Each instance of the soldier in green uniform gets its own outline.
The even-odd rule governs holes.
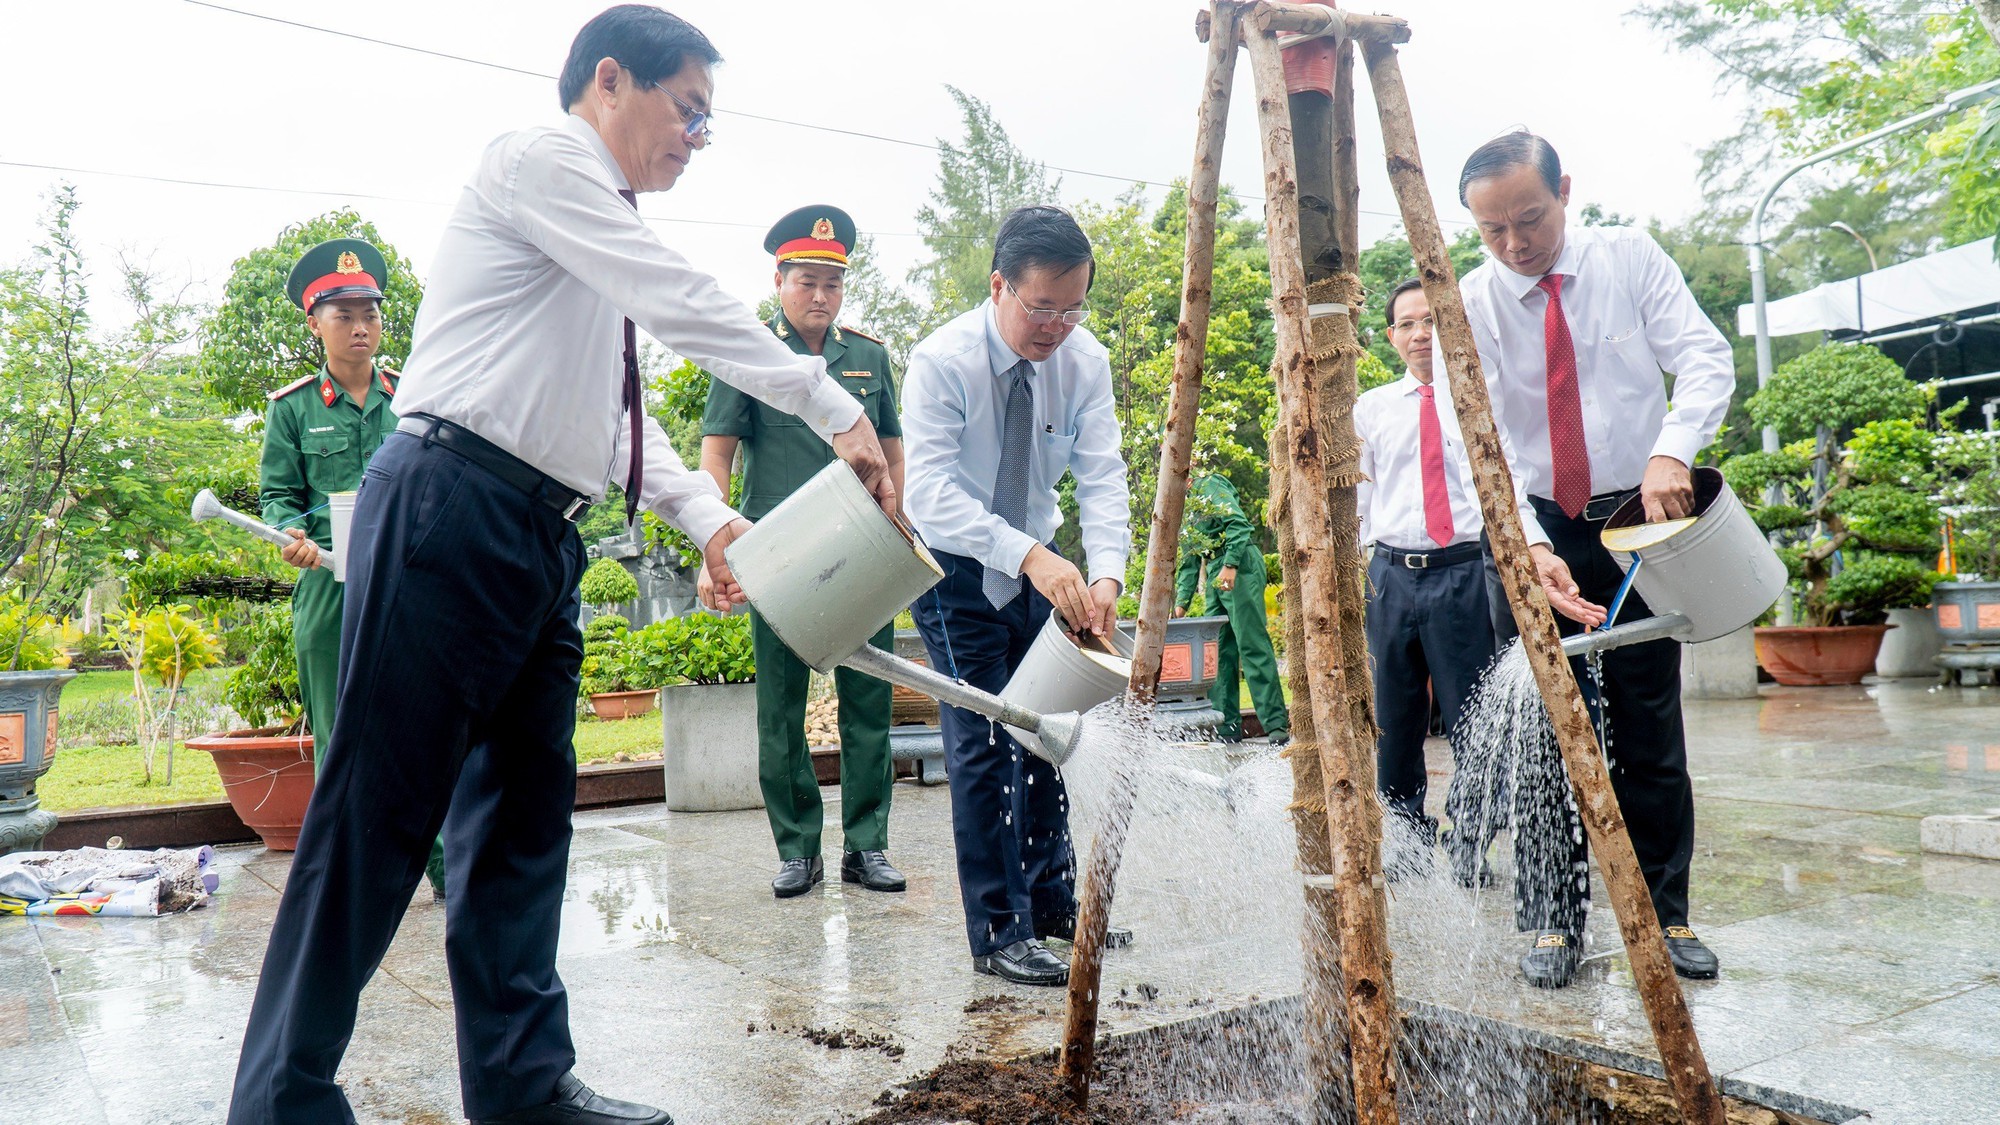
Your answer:
[[[855,225],[841,209],[817,204],[791,212],[770,229],[764,247],[776,257],[779,311],[768,324],[796,353],[823,355],[829,375],[858,398],[879,436],[899,496],[903,487],[903,456],[899,413],[888,353],[878,340],[837,324]],[[791,652],[752,609],[761,785],[781,864],[772,891],[781,898],[803,894],[824,878],[821,851],[823,807],[804,731],[810,668]],[[892,703],[890,684],[843,667],[835,672],[841,745],[843,880],[879,891],[903,891],[907,883],[884,856],[894,774],[888,738]],[[739,444],[744,453],[742,515],[758,520],[832,460],[832,451],[798,416],[787,414],[711,378],[704,420],[701,464],[727,496],[731,470]],[[871,640],[878,648],[893,648],[892,625]]]
[[[1237,491],[1223,475],[1207,472],[1195,481],[1188,500],[1187,525],[1177,568],[1175,617],[1184,616],[1206,568],[1205,608],[1208,613],[1228,616],[1219,636],[1216,680],[1210,694],[1211,705],[1222,715],[1217,734],[1223,742],[1241,741],[1242,729],[1238,675],[1247,681],[1258,718],[1272,744],[1289,742],[1288,717],[1274,650],[1267,629],[1265,599],[1266,571],[1251,523],[1243,513]]]
[[[333,723],[344,591],[320,558],[320,548],[332,546],[327,494],[358,489],[365,464],[399,421],[391,406],[397,374],[374,363],[383,330],[381,308],[388,269],[381,251],[364,240],[345,238],[321,243],[305,253],[287,277],[287,296],[305,311],[309,330],[323,342],[326,359],[320,370],[270,393],[261,463],[260,502],[263,521],[290,532],[295,541],[281,552],[286,562],[300,569],[293,599],[293,627],[300,686],[308,728],[313,732],[316,770]],[[436,896],[444,895],[442,841],[434,847],[427,870]]]

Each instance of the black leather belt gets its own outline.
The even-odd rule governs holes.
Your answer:
[[[1594,495],[1587,502],[1577,519],[1588,522],[1603,522],[1609,519],[1624,502],[1639,493],[1639,489],[1634,488]],[[1566,520],[1571,519],[1554,500],[1538,496],[1530,496],[1530,503],[1535,509],[1538,518],[1545,522],[1558,519]]]
[[[478,465],[535,500],[555,510],[568,522],[579,523],[593,506],[591,500],[463,426],[430,414],[414,413],[399,420],[397,430],[451,450]]]
[[[1424,552],[1406,551],[1378,543],[1377,550],[1386,555],[1391,563],[1409,569],[1425,569],[1452,565],[1481,558],[1481,545],[1477,542],[1467,542],[1440,549]]]

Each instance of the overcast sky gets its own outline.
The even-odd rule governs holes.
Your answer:
[[[450,206],[484,144],[506,130],[560,120],[552,80],[310,31],[182,0],[0,0],[0,95],[9,109],[0,158],[0,262],[25,258],[49,187],[66,176],[80,187],[79,227],[103,292],[112,288],[114,251],[129,252],[206,300],[218,297],[232,261],[288,224],[343,204],[355,206],[424,271]],[[1026,154],[1059,168],[1065,201],[1108,200],[1139,178],[1157,186],[1188,172],[1204,48],[1194,40],[1192,0],[1021,0],[1007,5],[875,0],[682,0],[669,6],[707,32],[726,59],[716,73],[716,137],[671,192],[641,198],[660,235],[748,303],[768,291],[772,265],[761,249],[763,231],[782,213],[810,201],[839,204],[873,235],[885,270],[898,279],[924,255],[913,218],[935,180],[934,150],[749,118],[747,113],[928,144],[959,135],[947,82],[987,101]],[[1467,219],[1455,196],[1456,170],[1474,145],[1521,124],[1549,136],[1574,178],[1576,199],[1635,216],[1680,219],[1699,206],[1696,150],[1734,127],[1736,104],[1719,95],[1713,63],[1676,53],[1606,0],[1397,0],[1392,9],[1414,25],[1402,61],[1440,214],[1450,224]],[[227,6],[549,75],[558,71],[572,36],[605,0],[500,5],[459,0],[344,0],[336,5],[220,0]],[[1388,232],[1394,213],[1366,82],[1359,98],[1364,242]],[[1248,68],[1239,66],[1223,180],[1249,195],[1262,191]],[[190,186],[97,174],[121,173],[285,191]],[[66,173],[20,163],[93,170]]]

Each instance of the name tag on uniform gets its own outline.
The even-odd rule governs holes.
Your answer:
[[[337,428],[333,426],[323,426],[319,427],[308,427],[308,433],[321,433],[334,431]]]
[[[843,377],[854,378],[862,378],[874,375],[875,373],[869,370],[841,371],[840,373]]]

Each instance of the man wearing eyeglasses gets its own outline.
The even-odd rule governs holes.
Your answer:
[[[1129,547],[1129,497],[1107,352],[1081,325],[1095,268],[1090,242],[1073,218],[1059,208],[1033,205],[1009,213],[996,236],[989,301],[949,322],[913,350],[903,393],[909,515],[945,570],[944,580],[912,607],[933,667],[990,692],[1002,689],[1054,607],[1072,630],[1111,635]],[[1056,768],[1023,750],[1003,728],[968,710],[941,707],[961,896],[975,971],[1030,985],[1062,985],[1069,969],[1042,941],[1072,937],[1076,910],[1066,794]],[[1073,472],[1085,570],[1058,555],[1052,542],[1060,522],[1056,485]]]
[[[1407,367],[1402,380],[1364,392],[1353,409],[1363,480],[1357,490],[1363,543],[1373,543],[1365,625],[1375,684],[1378,790],[1393,819],[1385,838],[1385,869],[1392,880],[1428,873],[1438,822],[1426,813],[1427,778],[1424,753],[1433,696],[1443,716],[1447,737],[1456,743],[1462,708],[1494,649],[1481,557],[1482,518],[1447,381],[1435,379],[1433,323],[1421,282],[1411,278],[1390,292],[1385,315],[1392,344]]]
[[[745,308],[663,243],[637,215],[635,193],[671,189],[706,142],[716,50],[697,28],[657,8],[625,4],[593,18],[576,37],[558,85],[565,122],[506,134],[487,146],[443,234],[395,406],[402,420],[365,469],[348,546],[339,698],[331,738],[266,951],[227,1119],[234,1125],[345,1125],[355,1119],[335,1078],[363,988],[384,955],[442,825],[449,869],[446,940],[465,1114],[478,1124],[672,1125],[667,1112],[599,1096],[575,1077],[565,988],[555,968],[576,778],[572,741],[581,654],[578,584],[586,556],[573,523],[619,484],[629,520],[644,505],[700,543],[718,597],[743,600],[721,552],[750,525],[724,504],[712,479],[682,465],[641,399],[635,353],[638,326],[711,373],[799,417],[851,465],[886,511],[898,506],[884,453],[856,398],[827,377],[822,357],[793,353]]]

